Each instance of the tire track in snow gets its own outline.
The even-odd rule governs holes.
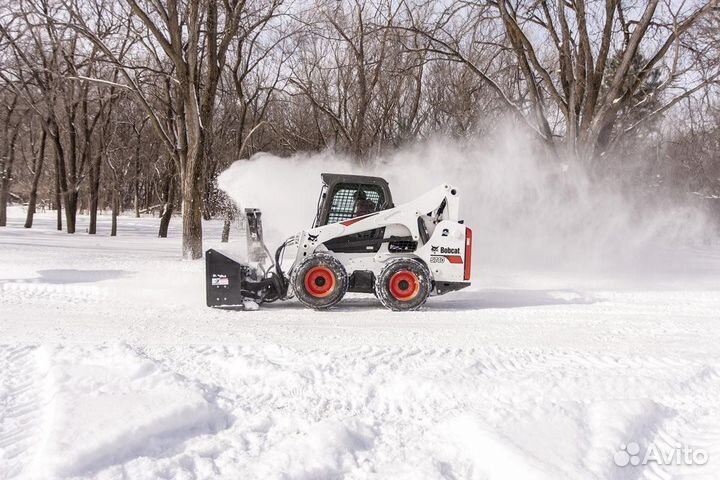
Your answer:
[[[35,453],[43,441],[43,430],[45,426],[45,410],[48,403],[46,381],[48,375],[47,367],[41,365],[43,352],[42,347],[30,346],[20,346],[16,347],[0,346],[0,356],[2,360],[0,387],[0,404],[2,408],[0,412],[0,473],[4,474],[3,479],[20,478],[33,478],[31,470],[35,467]]]
[[[675,409],[676,414],[660,423],[653,435],[641,440],[652,445],[668,456],[662,463],[653,462],[645,466],[642,478],[653,479],[682,478],[698,478],[715,480],[720,477],[720,406],[718,402],[720,395],[720,374],[716,367],[706,364],[695,366],[695,371],[685,380],[671,383],[668,388],[666,403]],[[686,464],[685,447],[696,451],[700,449],[707,453],[708,464],[700,465]],[[695,405],[689,410],[686,405]]]
[[[297,350],[272,344],[258,344],[247,346],[146,347],[139,354],[186,381],[200,384],[216,398],[219,406],[237,419],[229,430],[216,433],[218,440],[231,451],[240,472],[266,452],[283,447],[282,439],[307,433],[309,426],[329,420],[343,422],[358,420],[372,427],[375,437],[369,458],[386,458],[390,451],[405,463],[421,450],[431,459],[436,453],[423,444],[427,432],[453,418],[473,414],[490,434],[513,439],[507,447],[554,468],[564,469],[535,450],[541,443],[529,441],[524,431],[540,433],[556,420],[578,430],[577,437],[558,440],[557,449],[567,448],[569,442],[594,454],[586,460],[578,460],[591,478],[648,478],[669,473],[652,466],[631,471],[614,468],[612,453],[623,442],[642,440],[659,442],[669,438],[720,445],[717,408],[712,406],[720,396],[720,378],[714,366],[679,357],[625,356],[559,351],[485,348],[431,348],[414,345],[386,347],[370,346],[347,348]],[[599,432],[587,431],[588,416],[599,407],[609,421]],[[687,408],[688,403],[701,409],[704,415]],[[481,465],[467,467],[483,470]]]

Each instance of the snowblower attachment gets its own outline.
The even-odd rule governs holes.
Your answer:
[[[206,287],[207,305],[211,307],[237,307],[242,308],[246,299],[246,293],[241,286],[254,276],[255,272],[249,265],[239,263],[217,250],[211,249],[206,252]]]
[[[259,209],[245,209],[247,245],[247,256],[250,263],[239,262],[226,253],[213,249],[206,251],[205,259],[206,263],[206,299],[208,307],[227,308],[247,308],[248,304],[253,302],[257,304],[265,302],[271,302],[285,296],[287,291],[287,287],[281,274],[272,271],[273,265],[266,269],[262,267],[270,255],[264,243],[262,230],[261,213]]]

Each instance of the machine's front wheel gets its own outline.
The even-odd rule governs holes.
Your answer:
[[[316,309],[327,309],[338,303],[344,296],[348,289],[348,276],[342,264],[331,255],[320,253],[307,258],[297,268],[293,269],[291,276],[291,284],[295,295],[301,303],[308,307]]]
[[[416,259],[408,258],[399,258],[388,263],[382,270],[375,283],[375,291],[376,295],[385,307],[396,311],[413,310],[420,308],[426,302],[431,290],[431,274],[425,265]]]

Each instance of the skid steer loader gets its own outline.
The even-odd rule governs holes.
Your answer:
[[[373,293],[385,307],[394,310],[415,310],[422,306],[430,295],[438,295],[470,286],[471,275],[472,231],[459,220],[459,195],[457,189],[447,184],[438,186],[413,201],[398,206],[394,205],[388,182],[378,177],[325,173],[321,175],[323,183],[313,227],[288,238],[271,256],[263,241],[260,210],[246,209],[245,214],[248,237],[248,262],[239,262],[228,253],[212,249],[206,252],[206,290],[208,307],[241,308],[249,303],[260,304],[296,297],[304,306],[316,309],[328,309],[341,301],[347,292]],[[283,270],[283,258],[291,252],[293,261],[286,274]]]

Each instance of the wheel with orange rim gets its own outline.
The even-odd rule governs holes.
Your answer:
[[[431,274],[425,265],[418,260],[410,258],[401,258],[390,261],[382,270],[375,283],[375,293],[385,307],[398,311],[418,309],[424,304],[431,290]]]
[[[302,304],[311,308],[320,309],[329,308],[338,303],[344,296],[348,288],[348,277],[342,264],[330,254],[320,253],[307,258],[292,271],[290,282],[296,297]]]
[[[304,282],[305,290],[312,296],[316,298],[325,298],[332,293],[336,286],[337,282],[334,272],[326,266],[322,265],[312,267],[305,275]]]
[[[420,290],[420,281],[415,273],[409,270],[400,270],[392,275],[389,281],[389,290],[392,296],[397,300],[406,302],[411,300],[417,296]]]

